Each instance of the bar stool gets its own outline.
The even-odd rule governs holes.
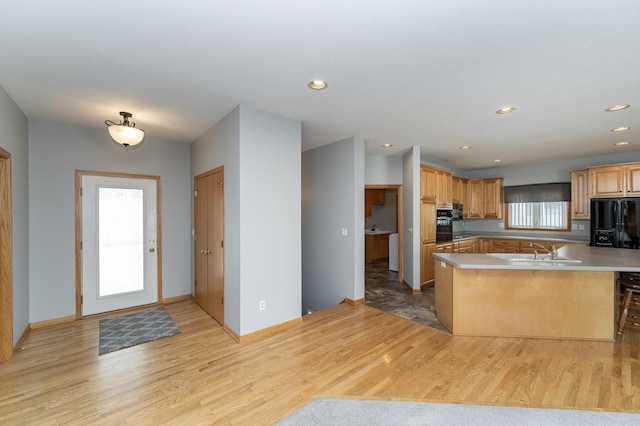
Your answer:
[[[617,280],[617,284],[619,284],[624,291],[624,295],[621,302],[618,323],[617,334],[622,334],[625,325],[630,325],[640,327],[640,313],[640,273],[632,273],[628,272],[620,274],[622,275]],[[632,310],[632,312],[639,315],[629,314],[629,310]]]

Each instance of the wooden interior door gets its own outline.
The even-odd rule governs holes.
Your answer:
[[[195,240],[194,244],[195,280],[195,301],[208,313],[220,323],[224,325],[224,175],[223,168],[219,168],[196,177],[194,183],[194,218]]]
[[[208,311],[207,296],[207,231],[208,217],[207,212],[208,176],[195,179],[194,186],[194,217],[195,239],[194,243],[195,281],[195,302],[199,305],[206,311]]]
[[[10,360],[13,355],[13,291],[12,230],[11,174],[11,155],[0,147],[0,361]]]

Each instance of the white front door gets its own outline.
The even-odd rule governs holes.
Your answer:
[[[82,315],[84,316],[149,304],[158,302],[157,183],[155,179],[145,179],[91,175],[82,175]]]

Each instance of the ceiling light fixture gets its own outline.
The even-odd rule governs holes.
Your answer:
[[[496,111],[497,114],[507,114],[513,112],[516,108],[513,106],[506,106],[508,107],[504,107]]]
[[[494,163],[498,163],[502,162],[502,159],[494,159],[493,161]]]
[[[622,142],[618,142],[613,145],[619,146],[623,146],[628,145],[631,143],[627,141],[620,141]]]
[[[619,104],[605,109],[606,112],[613,112],[622,110],[630,107],[630,105],[628,104]]]
[[[389,148],[393,146],[392,144],[386,143],[387,144],[383,144],[382,147],[385,148]]]
[[[612,132],[620,132],[629,130],[632,127],[626,126],[622,127],[618,127],[610,130]]]
[[[468,145],[462,145],[464,146],[460,146],[459,149],[464,150],[471,149],[472,147]]]
[[[308,83],[308,87],[314,90],[321,90],[325,89],[328,85],[325,81],[321,80],[314,80]]]
[[[132,116],[132,114],[127,112],[120,112],[120,114],[123,118],[122,122],[116,123],[110,120],[105,120],[105,123],[108,127],[109,134],[112,139],[127,150],[142,143],[145,135],[144,131],[135,127],[135,122],[129,120]]]

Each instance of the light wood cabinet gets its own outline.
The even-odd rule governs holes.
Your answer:
[[[435,251],[436,243],[427,243],[421,245],[421,268],[420,272],[421,276],[421,286],[427,285],[433,282],[435,274],[434,267],[434,262],[433,255]]]
[[[420,214],[421,258],[420,274],[421,278],[421,285],[429,284],[434,278],[433,254],[435,250],[436,230],[436,205],[434,201],[424,200],[421,203]]]
[[[467,199],[468,183],[469,179],[459,177],[455,176],[452,176],[452,203],[456,204],[460,204],[464,205],[465,209],[465,217],[466,215]]]
[[[468,179],[468,209],[465,205],[466,215],[467,218],[502,218],[503,213],[503,178],[493,178],[489,179]]]
[[[420,189],[421,199],[424,200],[436,201],[437,184],[436,177],[436,170],[432,168],[422,165],[420,173],[421,180]]]
[[[365,216],[372,216],[372,205],[384,205],[385,203],[386,191],[383,189],[365,189]]]
[[[452,173],[447,171],[440,170],[436,170],[436,204],[438,208],[452,208]]]
[[[384,259],[389,257],[389,233],[383,234],[365,234],[365,262],[372,262],[378,260]]]
[[[194,180],[194,227],[195,239],[194,243],[195,301],[210,315],[221,324],[224,324],[224,185],[224,170],[220,168],[198,176]]]
[[[571,171],[571,219],[590,219],[590,210],[589,187],[588,182],[589,172],[586,170]]]
[[[468,203],[464,208],[466,212],[466,217],[471,218],[484,218],[484,212],[483,210],[484,206],[484,188],[482,179],[469,179],[468,184]]]
[[[436,244],[436,246],[435,253],[439,254],[448,253],[453,253],[454,251],[454,243],[452,242],[448,242],[446,243],[442,243]]]
[[[484,218],[502,218],[503,202],[503,178],[483,179],[484,189]]]
[[[493,239],[492,244],[492,253],[520,253],[520,240],[504,239]]]
[[[640,163],[623,164],[593,167],[588,168],[590,188],[589,194],[592,198],[601,197],[615,197],[636,196],[640,194]]]
[[[640,195],[640,163],[632,164],[625,167],[626,177],[625,181],[626,185],[626,195],[631,196],[636,196]]]
[[[470,240],[466,240],[454,242],[453,249],[453,253],[476,253],[477,239],[472,239]]]

